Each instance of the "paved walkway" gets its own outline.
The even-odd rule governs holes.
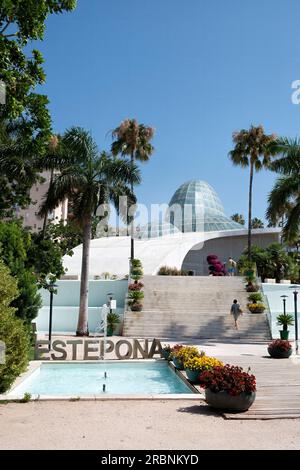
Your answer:
[[[249,449],[300,449],[300,420],[262,421],[227,420],[211,411],[205,404],[186,401],[144,401],[86,402],[35,402],[24,404],[13,403],[0,406],[0,449],[116,449],[120,450],[143,449]]]
[[[228,357],[220,357],[225,362],[240,365],[246,370],[250,365],[252,373],[256,376],[257,382],[257,394],[255,402],[251,408],[245,413],[233,414],[227,413],[223,416],[230,419],[269,419],[300,418],[300,357],[287,359],[273,359],[267,356],[263,357],[256,356],[252,357],[241,356],[237,357]]]

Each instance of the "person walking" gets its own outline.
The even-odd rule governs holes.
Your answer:
[[[239,318],[243,313],[239,304],[238,303],[237,299],[234,299],[233,303],[231,307],[230,314],[233,315],[234,321],[235,329],[238,330],[238,320]]]
[[[229,276],[235,276],[236,269],[237,265],[236,261],[234,261],[232,257],[229,257],[228,261],[227,265],[228,263],[228,272]]]

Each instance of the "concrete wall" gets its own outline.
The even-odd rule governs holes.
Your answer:
[[[54,295],[53,302],[53,333],[75,333],[78,319],[80,291],[80,281],[66,280],[57,281],[57,295]],[[127,292],[128,281],[124,280],[89,280],[89,328],[91,332],[94,332],[101,319],[101,308],[107,301],[107,293],[113,293],[113,297],[117,302],[117,308],[115,311],[122,317],[125,307],[125,296]],[[39,333],[48,331],[49,323],[49,309],[50,295],[47,290],[42,289],[40,292],[43,300],[43,305],[39,312],[38,316],[35,320],[37,327]]]
[[[195,271],[195,275],[208,275],[208,265],[206,259],[209,254],[216,254],[219,258],[221,262],[226,262],[230,256],[237,261],[240,257],[247,245],[247,235],[239,235],[235,236],[212,239],[207,241],[203,245],[196,246],[191,250],[189,251],[184,260],[182,267],[184,270]],[[275,242],[279,242],[279,233],[266,233],[264,234],[252,234],[252,243],[263,248]]]

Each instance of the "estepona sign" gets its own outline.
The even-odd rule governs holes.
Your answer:
[[[55,360],[59,361],[70,360],[74,361],[79,360],[78,355],[80,349],[83,360],[99,360],[105,358],[105,354],[114,352],[117,359],[123,360],[127,359],[150,359],[156,356],[162,357],[162,348],[160,340],[156,339],[151,340],[147,339],[141,341],[136,339],[131,341],[127,340],[118,340],[116,343],[110,340],[96,339],[71,339],[66,341],[60,340],[54,340],[51,344],[51,351],[49,351],[50,342],[47,340],[37,340],[35,348],[35,360]]]

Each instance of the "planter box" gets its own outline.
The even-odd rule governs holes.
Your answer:
[[[205,392],[205,396],[207,404],[216,409],[231,411],[237,411],[241,412],[246,411],[251,407],[255,400],[256,396],[255,391],[249,394],[243,393],[237,396],[231,396],[227,392],[221,391],[216,393],[206,388]]]

